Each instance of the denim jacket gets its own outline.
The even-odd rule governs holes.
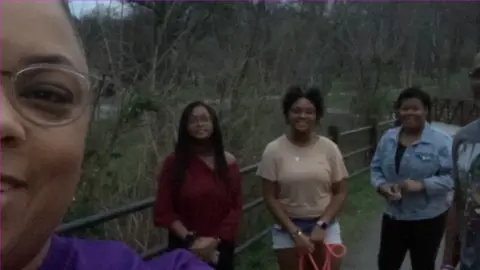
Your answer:
[[[422,181],[425,188],[421,192],[402,193],[402,200],[389,202],[388,201],[385,213],[399,220],[419,220],[433,218],[447,211],[450,206],[453,192],[454,184],[453,180],[451,176],[452,172],[452,138],[447,134],[427,124],[422,132],[421,139],[406,149],[400,163],[398,175],[395,168],[395,158],[398,142],[400,127],[389,129],[381,138],[371,163],[371,182],[376,190],[383,183],[398,183],[407,179]]]

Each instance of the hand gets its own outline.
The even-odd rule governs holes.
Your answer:
[[[214,264],[215,265],[219,264],[218,263],[220,254],[219,251],[215,250],[211,255],[210,259],[210,263]]]
[[[399,185],[402,190],[406,192],[418,192],[423,190],[424,188],[424,186],[422,182],[414,180],[408,179],[406,180],[405,180]]]
[[[402,196],[400,187],[396,184],[381,184],[378,189],[379,193],[383,196],[388,200],[392,201],[396,201],[401,200]]]
[[[315,248],[313,243],[308,236],[307,236],[303,234],[298,234],[294,236],[294,239],[296,247],[300,253],[313,253],[313,252]]]
[[[320,227],[321,226],[316,225],[310,236],[311,241],[315,243],[320,243],[324,241],[325,235],[325,230]]]
[[[200,237],[195,240],[190,249],[193,253],[197,255],[201,260],[208,262],[211,260],[213,252],[215,252],[218,247],[219,241],[220,240],[210,237]]]

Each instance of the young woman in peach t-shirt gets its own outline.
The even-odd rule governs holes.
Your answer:
[[[340,228],[336,218],[346,198],[347,190],[346,179],[348,175],[341,153],[336,144],[327,138],[315,133],[316,125],[323,115],[324,106],[322,97],[319,90],[313,88],[305,91],[297,87],[291,87],[283,99],[283,113],[290,127],[289,132],[269,143],[266,147],[257,173],[263,180],[263,195],[269,209],[278,222],[272,229],[273,248],[276,252],[280,270],[298,270],[299,254],[312,253],[319,268],[323,265],[324,244],[342,244]],[[332,261],[332,270],[338,270],[340,266],[340,259]]]

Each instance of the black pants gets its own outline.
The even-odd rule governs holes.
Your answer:
[[[435,263],[438,251],[444,232],[446,220],[446,212],[441,215],[431,219],[415,221],[408,221],[396,220],[387,215],[383,216],[381,233],[380,250],[378,256],[378,270],[400,270],[408,250],[410,255],[412,270],[435,270]]]
[[[235,244],[230,242],[222,241],[219,245],[217,250],[219,251],[219,259],[217,265],[211,265],[214,269],[219,270],[234,270]],[[182,239],[176,236],[173,232],[169,232],[168,237],[168,250],[170,251],[176,249],[186,249],[188,248]]]

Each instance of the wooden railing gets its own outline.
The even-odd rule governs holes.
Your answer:
[[[373,122],[371,125],[343,132],[339,132],[339,128],[335,126],[329,126],[327,134],[333,141],[337,143],[344,154],[344,159],[348,169],[352,172],[350,178],[369,171],[368,165],[373,154],[380,135],[387,129],[395,125],[394,120],[377,123]],[[56,229],[57,233],[67,235],[98,226],[106,222],[131,215],[147,209],[152,208],[154,201],[154,196],[122,207],[76,220],[63,224]],[[479,108],[471,101],[466,100],[460,101],[456,101],[452,99],[435,99],[433,108],[431,114],[433,121],[440,121],[459,125],[463,125],[479,117]],[[235,252],[240,252],[244,250],[267,234],[269,230],[268,225],[255,232],[248,231],[253,227],[248,221],[243,227],[251,237],[246,237],[237,248]],[[263,198],[257,197],[246,201],[248,202],[242,207],[246,216],[249,212],[263,204]],[[165,244],[162,244],[149,249],[142,254],[143,258],[150,259],[164,252]],[[244,177],[252,173],[256,170],[257,164],[244,167],[241,171]]]
[[[376,144],[379,133],[393,125],[393,120],[344,132],[339,132],[337,127],[331,125],[328,129],[328,136],[334,141],[338,143],[342,151],[345,153],[344,158],[348,168],[351,172],[351,178],[368,171],[368,164]],[[57,228],[56,232],[63,235],[68,235],[100,225],[110,221],[130,215],[153,207],[154,197],[147,199],[140,201],[102,213],[97,214],[70,222],[63,224]],[[270,229],[266,226],[259,231],[254,232],[253,236],[246,239],[237,247],[236,252],[240,252],[244,250],[267,234]],[[148,259],[152,258],[164,252],[165,244],[153,247],[142,254],[143,258]],[[263,204],[263,198],[258,197],[248,201],[243,207],[244,214],[246,214],[253,209]],[[255,164],[243,168],[241,171],[244,176],[250,174],[256,170],[257,165]],[[359,146],[354,149],[349,149],[348,145],[352,145],[352,140],[356,142]],[[243,227],[247,230],[251,229],[248,225]],[[253,233],[249,231],[250,236]]]
[[[471,122],[480,117],[480,107],[476,104],[474,100],[463,100],[447,98],[442,99],[436,98],[433,101],[433,105],[431,114],[432,116],[432,120],[456,125],[463,126]]]

